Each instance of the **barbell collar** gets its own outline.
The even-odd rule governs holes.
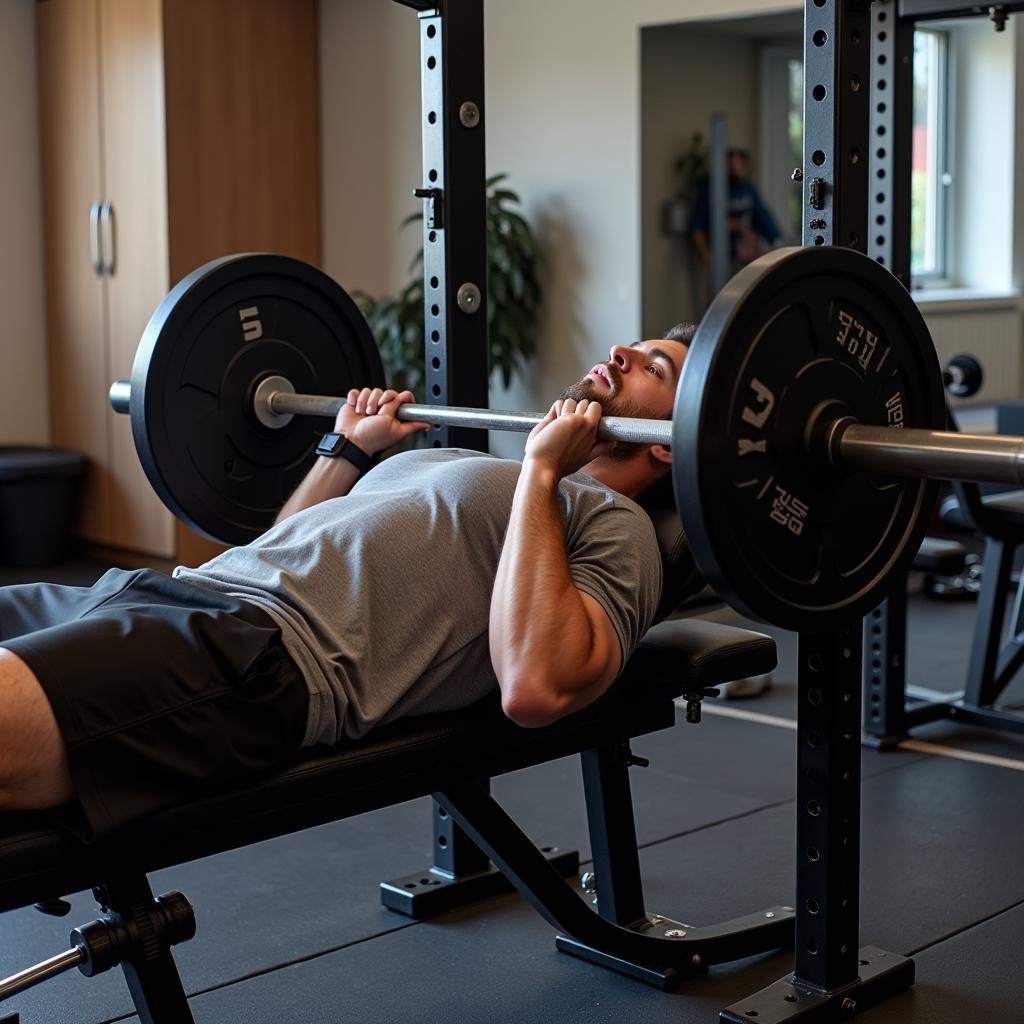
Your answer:
[[[919,429],[870,426],[847,421],[837,423],[827,439],[831,461],[839,468],[864,470],[894,476],[1024,485],[1024,437],[967,434]]]
[[[121,414],[130,414],[131,383],[127,380],[117,380],[111,386],[109,390],[109,398],[110,404],[114,411]]]
[[[405,404],[398,410],[397,419],[404,421],[419,421],[446,426],[468,427],[511,432],[529,432],[545,418],[546,413],[426,405],[422,404]],[[624,417],[603,417],[598,428],[598,438],[641,444],[656,444],[671,445],[672,425],[670,420],[662,420]],[[339,397],[297,394],[276,391],[261,396],[273,414],[287,414],[333,416],[344,406],[346,399]]]

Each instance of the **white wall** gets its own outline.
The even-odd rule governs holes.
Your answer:
[[[420,129],[419,25],[414,12],[398,4],[372,0],[320,0],[320,120],[322,172],[323,268],[350,292],[361,289],[378,296],[408,281],[409,262],[422,241],[419,227],[411,227],[399,234],[400,221],[420,206],[411,193],[421,184]]]
[[[0,239],[0,307],[3,311],[3,325],[0,331],[0,444],[48,442],[49,434],[46,369],[46,345],[40,161],[38,128],[37,71],[34,0],[3,0],[0,4],[0,195],[4,196],[3,229]]]

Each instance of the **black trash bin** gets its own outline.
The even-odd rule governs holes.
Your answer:
[[[0,564],[20,567],[52,564],[65,558],[69,552],[81,485],[87,461],[81,454],[57,448],[0,446]]]

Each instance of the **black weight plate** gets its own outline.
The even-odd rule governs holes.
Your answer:
[[[318,438],[330,427],[330,418],[298,416],[283,428],[269,429],[256,419],[252,398],[257,384],[268,375],[282,375],[301,393],[343,395],[353,386],[383,386],[384,374],[376,344],[358,307],[338,284],[315,267],[293,258],[266,253],[228,256],[201,266],[176,285],[153,315],[143,335],[132,369],[130,410],[135,446],[150,482],[171,511],[206,536],[229,543],[245,543],[264,532],[310,465]]]
[[[688,537],[702,572],[720,595],[744,613],[791,630],[815,631],[833,628],[865,614],[881,599],[893,574],[907,567],[922,539],[938,486],[929,481],[833,470],[820,447],[808,442],[809,426],[849,415],[864,424],[945,429],[945,414],[940,371],[929,332],[912,298],[888,271],[864,255],[848,249],[820,247],[777,250],[755,261],[734,277],[714,300],[693,339],[676,399],[673,430],[674,490]]]

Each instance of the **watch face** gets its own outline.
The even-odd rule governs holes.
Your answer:
[[[317,453],[324,455],[335,455],[339,446],[343,441],[342,435],[335,433],[325,434],[317,448]]]

